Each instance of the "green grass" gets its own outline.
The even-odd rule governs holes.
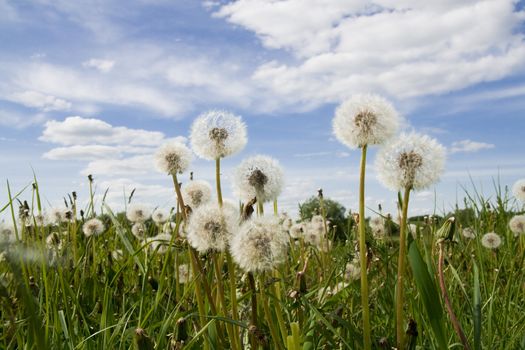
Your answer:
[[[167,254],[156,253],[130,233],[130,224],[122,214],[114,214],[105,206],[101,218],[106,224],[106,232],[100,236],[87,238],[82,233],[82,219],[56,225],[21,227],[17,233],[19,240],[16,244],[1,244],[5,256],[0,266],[0,349],[149,349],[206,348],[213,349],[231,348],[232,340],[227,336],[229,327],[239,334],[243,344],[249,344],[252,291],[247,280],[237,268],[236,283],[239,312],[237,320],[218,307],[214,314],[209,299],[203,294],[205,315],[199,312],[196,289],[205,278],[210,286],[213,300],[217,305],[217,286],[211,255],[199,257],[205,274],[195,272],[188,284],[176,283],[176,266],[190,263],[186,240],[174,234]],[[446,246],[444,274],[453,309],[473,349],[525,349],[525,236],[516,237],[507,229],[508,221],[519,209],[501,189],[494,200],[487,200],[478,193],[466,194],[465,208],[449,214],[456,217],[455,242]],[[335,241],[330,252],[322,252],[302,242],[290,248],[288,259],[272,275],[266,274],[257,286],[258,294],[263,289],[264,295],[258,295],[258,326],[255,335],[263,347],[288,349],[362,349],[362,325],[359,280],[347,281],[348,285],[337,293],[329,293],[329,288],[344,280],[345,265],[355,257],[354,242]],[[409,243],[404,309],[405,319],[414,321],[417,332],[411,331],[408,337],[409,347],[425,349],[462,348],[446,313],[437,281],[438,234],[442,221],[419,220],[418,236]],[[398,244],[394,235],[381,240],[375,239],[367,230],[367,239],[372,256],[368,273],[370,293],[370,318],[373,348],[390,349],[395,343],[395,286]],[[494,230],[503,237],[503,245],[495,251],[484,248],[480,242],[481,234]],[[224,255],[218,255],[227,307],[231,305],[228,266]],[[9,200],[0,209],[15,218],[19,204],[16,200],[25,190],[14,193],[9,187]],[[54,231],[61,235],[63,247],[56,254],[45,245],[45,238]],[[41,209],[39,190],[35,184],[30,207],[35,215]],[[460,229],[467,226],[475,228],[477,238],[470,240],[460,236]],[[357,238],[356,225],[348,225],[351,229],[344,233],[353,239]],[[154,236],[160,230],[148,221],[149,236]],[[123,251],[122,258],[116,260],[111,254],[118,249]],[[271,326],[279,339],[271,340]],[[261,299],[270,305],[265,311]]]

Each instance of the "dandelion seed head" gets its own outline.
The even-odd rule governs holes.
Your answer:
[[[369,223],[370,229],[371,227],[372,235],[377,239],[381,239],[385,237],[386,236],[386,232],[385,221],[382,217],[378,216],[373,218],[372,218]]]
[[[137,239],[142,240],[146,237],[146,228],[143,222],[137,222],[135,223],[134,223],[131,229],[132,234],[137,238]]]
[[[388,101],[381,97],[376,95],[356,95],[344,102],[337,108],[333,122],[333,131],[338,140],[350,148],[357,148],[366,145],[371,145],[382,144],[390,138],[397,132],[400,122],[400,118],[397,112],[394,108]]]
[[[152,219],[156,224],[161,225],[165,223],[169,218],[169,214],[166,210],[158,208],[154,210],[151,217],[152,217]]]
[[[502,242],[501,238],[497,233],[493,232],[489,232],[489,233],[484,234],[481,239],[481,242],[484,247],[490,249],[496,249],[500,246]]]
[[[135,223],[138,222],[142,222],[142,223],[148,220],[151,216],[151,211],[149,207],[143,204],[135,203],[136,204],[131,204],[128,208],[126,212],[126,216],[128,220]]]
[[[105,229],[105,227],[101,220],[97,219],[96,217],[85,222],[82,227],[83,233],[88,237],[94,235],[99,235],[103,233]]]
[[[188,205],[194,210],[201,205],[209,202],[211,198],[211,193],[212,189],[208,182],[201,180],[193,180],[195,181],[190,181],[182,186],[182,191],[185,202]]]
[[[256,272],[270,271],[284,261],[287,251],[288,237],[287,233],[283,230],[278,218],[271,216],[254,218],[243,223],[238,231],[232,238],[230,251],[234,260],[244,271],[258,273]]]
[[[189,244],[202,254],[208,251],[216,251],[221,252],[226,250],[232,235],[238,230],[239,216],[237,208],[232,203],[225,201],[222,208],[216,203],[209,203],[202,205],[195,210],[190,217],[187,230],[187,237]]]
[[[46,246],[50,249],[57,251],[58,251],[62,250],[63,244],[63,240],[61,236],[58,232],[51,232],[46,238]]]
[[[272,201],[280,195],[283,185],[283,172],[277,160],[267,156],[259,155],[245,159],[236,169],[233,180],[234,190],[237,195],[246,203],[255,197],[262,202]]]
[[[60,208],[52,208],[49,213],[48,218],[49,222],[55,225],[59,225],[61,222],[65,221],[64,214],[64,209]]]
[[[466,227],[461,230],[461,232],[462,236],[468,239],[473,239],[476,237],[474,229],[470,227]]]
[[[191,150],[186,146],[182,143],[178,142],[171,142],[163,145],[158,149],[155,155],[155,163],[158,171],[168,174],[174,174],[181,173],[185,172],[188,168],[191,162],[193,156]]]
[[[509,222],[509,226],[510,230],[514,233],[515,236],[519,236],[521,234],[525,234],[525,215],[515,215]]]
[[[213,160],[235,154],[242,150],[247,142],[247,136],[246,127],[241,118],[227,111],[212,110],[202,114],[196,118],[192,125],[190,137],[192,148],[199,157],[209,160]]]
[[[379,180],[386,187],[397,191],[412,187],[415,191],[427,188],[438,181],[444,170],[445,160],[445,148],[435,140],[427,136],[414,133],[403,134],[397,139],[391,142],[379,151],[375,163],[377,170]]]
[[[516,181],[513,186],[512,189],[513,195],[519,200],[523,203],[525,203],[525,179],[521,179],[517,181]]]
[[[12,243],[16,240],[15,233],[13,226],[9,225],[2,221],[1,223],[0,221],[0,243],[6,243],[4,244]]]
[[[170,248],[170,245],[172,238],[171,234],[167,233],[161,233],[153,237],[148,238],[145,240],[148,245],[150,250],[159,254],[163,254],[167,253]]]
[[[185,284],[190,282],[192,278],[192,274],[188,264],[182,264],[178,266],[179,283],[184,284]]]
[[[118,249],[111,251],[111,255],[112,259],[117,261],[122,259],[124,256],[123,250],[119,249]]]
[[[291,238],[296,239],[302,238],[306,230],[305,227],[304,223],[300,223],[292,225],[289,231],[290,235]]]
[[[361,271],[358,261],[353,261],[346,264],[345,275],[345,279],[348,280],[352,281],[360,279],[360,275]]]

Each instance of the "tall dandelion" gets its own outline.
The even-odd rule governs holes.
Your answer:
[[[403,281],[405,268],[407,217],[410,192],[414,190],[421,190],[427,188],[438,181],[444,170],[445,160],[445,148],[435,140],[427,136],[414,133],[402,134],[402,135],[379,151],[376,160],[376,167],[379,181],[385,186],[390,189],[403,192],[402,205],[402,213],[400,229],[400,247],[398,261],[398,269],[396,293],[396,331],[398,348],[402,350],[404,333],[402,309],[403,311]]]
[[[400,122],[400,117],[392,105],[380,96],[374,95],[355,95],[337,108],[333,122],[333,132],[339,141],[352,149],[361,148],[361,155],[359,201],[359,244],[361,253],[361,266],[366,266],[366,258],[365,203],[365,181],[367,149],[369,145],[379,145],[384,143],[397,132]],[[371,338],[369,309],[367,272],[366,268],[361,268],[361,297],[363,312],[363,332],[364,348],[367,350],[371,349]]]
[[[514,236],[518,236],[524,234],[525,234],[525,215],[515,215],[509,222],[509,226],[510,230],[514,233]]]
[[[195,180],[189,182],[183,186],[182,191],[183,195],[186,200],[187,204],[194,210],[200,206],[209,202],[211,198],[211,187],[208,182],[201,180]]]
[[[149,207],[143,204],[138,203],[134,204],[133,204],[128,207],[126,212],[126,216],[128,220],[134,223],[143,223],[149,219],[151,218],[151,211]]]
[[[521,179],[517,181],[516,181],[513,186],[512,189],[513,195],[519,200],[523,203],[525,203],[525,179]]]
[[[283,171],[277,160],[267,156],[261,155],[256,155],[242,161],[236,169],[233,180],[234,191],[245,203],[256,197],[259,208],[262,211],[262,203],[275,200],[281,193],[283,185]]]
[[[105,229],[105,227],[102,221],[98,219],[94,218],[87,221],[83,224],[82,229],[86,237],[99,235],[103,233]]]
[[[497,233],[493,232],[489,232],[489,233],[484,234],[481,239],[481,243],[485,248],[490,249],[496,249],[500,246],[502,242],[501,238]]]

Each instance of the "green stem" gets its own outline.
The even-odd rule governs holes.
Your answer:
[[[400,231],[398,266],[396,290],[396,326],[397,346],[398,350],[403,350],[404,345],[403,314],[403,282],[405,270],[406,244],[406,231],[408,207],[409,199],[411,188],[407,187],[404,192],[404,196],[402,200],[402,213]]]
[[[230,300],[232,312],[232,319],[236,321],[238,320],[238,306],[237,299],[236,282],[235,277],[236,279],[235,267],[231,255],[227,251],[226,256],[230,286]],[[240,338],[239,331],[236,326],[234,326],[235,334],[235,340],[240,348],[241,346],[241,342]]]
[[[366,165],[367,145],[363,145],[362,150],[360,169],[359,203],[359,242],[361,281],[361,297],[363,321],[363,334],[364,350],[371,350],[371,341],[370,318],[367,273],[367,255],[366,238],[365,215],[365,185]]]
[[[174,173],[172,175],[174,186],[176,192],[178,204],[179,204],[182,218],[184,220],[184,224],[186,224],[187,218],[186,209],[181,191],[179,181],[178,183],[177,175],[178,174]]]
[[[251,297],[251,326],[255,327],[256,331],[258,331],[258,327],[257,304],[257,294],[256,285],[253,273],[248,272],[248,280],[250,288],[252,292]],[[257,341],[256,337],[254,333],[250,333],[250,340],[252,349],[257,349]]]
[[[263,308],[265,315],[266,320],[267,320],[271,335],[275,349],[282,349],[279,333],[275,325],[272,314],[270,309],[268,300],[265,296],[266,291],[264,287],[265,283],[264,282],[264,274],[261,273],[259,277],[259,281],[260,297]]]
[[[223,203],[222,192],[221,188],[220,171],[221,161],[220,163],[220,158],[216,158],[216,186],[218,202],[220,207],[222,207]]]
[[[224,293],[224,287],[222,281],[222,273],[218,258],[217,253],[214,253],[212,258],[216,277],[217,281],[218,295],[219,302],[222,307],[222,312],[224,317],[228,317],[228,312],[226,304],[226,301]],[[226,323],[226,329],[230,341],[230,345],[232,349],[236,350],[237,346],[236,339],[234,335],[234,331],[231,323]]]
[[[195,260],[196,258],[192,248],[188,244],[188,253],[192,268],[195,281],[195,296],[196,296],[199,313],[199,326],[203,328],[206,323],[205,317],[206,315],[206,311],[204,302],[203,295],[199,281],[199,277],[198,272],[200,274],[200,278],[206,278],[201,273]],[[204,346],[205,349],[209,349],[209,343],[208,337],[205,337]]]

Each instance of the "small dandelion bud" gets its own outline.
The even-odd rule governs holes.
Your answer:
[[[259,272],[270,271],[284,261],[287,252],[288,236],[279,223],[278,218],[272,217],[259,217],[250,220],[243,223],[240,229],[232,238],[230,251],[235,262],[246,272]]]
[[[283,185],[283,172],[278,162],[274,159],[268,156],[258,155],[244,160],[236,169],[233,180],[234,190],[239,197],[245,202],[247,202],[256,197],[258,201],[265,202],[274,200],[280,195]]]
[[[502,242],[501,238],[497,233],[491,232],[482,236],[481,242],[484,247],[490,249],[496,249],[500,246]]]
[[[356,95],[342,104],[337,108],[333,122],[333,131],[338,140],[350,148],[356,148],[371,145],[382,144],[390,138],[397,132],[400,122],[400,117],[396,111],[390,103],[381,97],[376,95]]]
[[[514,236],[518,236],[521,234],[525,234],[525,215],[515,215],[509,222],[509,226],[510,230],[514,233]]]
[[[402,135],[379,151],[376,160],[376,167],[378,171],[378,179],[386,187],[397,191],[412,188],[416,190],[425,189],[438,181],[444,169],[445,159],[445,149],[433,139],[425,135],[412,133]]]
[[[223,111],[213,110],[202,114],[196,118],[192,125],[190,138],[193,151],[200,157],[209,160],[213,160],[235,154],[242,150],[247,142],[247,136],[246,127],[241,118],[229,112]]]
[[[95,218],[89,220],[85,222],[82,228],[84,234],[88,237],[94,235],[99,235],[103,233],[105,228],[104,225],[101,220]]]
[[[202,205],[193,212],[189,220],[187,231],[187,237],[189,244],[201,253],[205,253],[209,251],[216,251],[221,252],[226,250],[233,234],[238,228],[239,216],[237,208],[229,202],[225,202],[221,208],[216,202]]]
[[[190,149],[182,143],[178,142],[171,142],[161,146],[155,155],[155,161],[157,170],[164,173],[169,174],[173,174],[182,173],[187,170],[189,166],[192,159],[192,153]]]
[[[517,181],[516,181],[513,186],[512,189],[513,195],[519,200],[523,203],[525,203],[525,179],[521,179]]]
[[[142,223],[146,221],[151,217],[151,213],[150,208],[142,204],[133,204],[128,207],[128,208],[126,212],[126,216],[128,220],[135,223],[140,222]]]
[[[201,205],[209,202],[211,198],[212,189],[208,182],[200,180],[195,180],[189,182],[182,187],[182,192],[185,203],[191,207],[194,210]]]

